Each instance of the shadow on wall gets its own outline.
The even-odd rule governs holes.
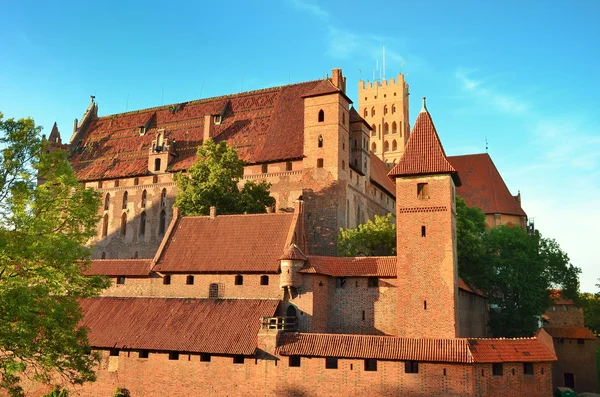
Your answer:
[[[174,199],[167,197],[164,203],[160,201],[154,204],[142,208],[140,203],[135,203],[135,209],[123,209],[120,202],[109,205],[119,205],[119,209],[111,208],[107,211],[103,211],[99,224],[97,237],[92,242],[92,259],[152,259],[161,243],[171,221],[173,214],[172,206]]]
[[[336,238],[339,232],[339,228],[345,225],[345,215],[346,210],[345,195],[345,186],[340,182],[334,182],[316,191],[312,189],[307,189],[303,190],[303,198],[305,202],[305,228],[309,255],[337,256],[337,247]]]

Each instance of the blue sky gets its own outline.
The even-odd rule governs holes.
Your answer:
[[[600,61],[600,2],[593,0],[556,1],[372,1],[366,2],[344,1],[284,0],[280,1],[178,2],[151,1],[55,2],[9,1],[2,5],[3,22],[0,27],[0,110],[8,117],[32,116],[48,132],[56,120],[66,141],[70,137],[74,118],[80,118],[89,103],[89,95],[95,95],[101,115],[320,78],[340,66],[348,79],[348,95],[357,101],[358,79],[371,79],[377,60],[381,64],[382,45],[386,47],[386,78],[404,72],[411,91],[411,121],[415,120],[422,96],[427,96],[429,109],[448,155],[484,152],[486,138],[489,143],[489,152],[512,192],[522,191],[524,208],[545,237],[554,237],[582,271],[581,283],[583,291],[596,291],[600,268],[596,247],[600,234],[595,228],[600,224],[600,79],[597,72]]]

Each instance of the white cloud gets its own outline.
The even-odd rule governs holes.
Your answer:
[[[319,5],[302,0],[290,0],[290,2],[293,7],[303,11],[306,11],[321,19],[325,20],[329,20],[329,13],[321,7]]]
[[[461,85],[461,88],[475,96],[479,99],[485,101],[496,109],[505,113],[516,114],[521,114],[529,110],[530,105],[516,97],[507,95],[501,92],[495,88],[490,86],[490,84],[484,80],[477,80],[468,76],[474,72],[460,69],[455,72],[455,76]]]

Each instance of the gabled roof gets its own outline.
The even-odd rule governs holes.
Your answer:
[[[82,271],[82,274],[87,275],[125,276],[139,276],[141,277],[149,275],[151,271],[152,259],[105,259],[103,260],[92,260],[90,267]]]
[[[314,273],[328,275],[334,277],[366,277],[370,276],[379,277],[396,277],[396,262],[397,258],[395,256],[379,257],[340,257],[308,256],[308,265],[300,271],[306,273]]]
[[[353,102],[347,97],[345,93],[333,84],[331,80],[328,78],[319,81],[318,84],[309,91],[302,95],[303,98],[313,97],[318,96],[327,95],[337,93],[341,94],[349,103]]]
[[[584,327],[571,326],[563,328],[561,327],[544,327],[544,330],[553,337],[556,338],[583,339],[596,339],[596,338],[592,331]]]
[[[165,272],[213,273],[222,272],[277,272],[279,268],[279,259],[288,247],[286,242],[290,229],[293,225],[294,213],[278,213],[274,214],[226,215],[216,216],[213,220],[208,216],[183,217],[179,219],[167,241],[162,255],[152,271]]]
[[[460,185],[460,181],[457,177],[455,168],[448,161],[436,130],[430,115],[423,102],[423,109],[419,114],[416,121],[407,143],[406,148],[400,160],[392,169],[389,173],[389,177],[427,175],[431,174],[452,173],[456,185]]]
[[[499,213],[522,216],[527,216],[516,198],[511,194],[509,190],[493,162],[490,156],[486,153],[476,154],[457,156],[451,156],[447,159],[457,171],[462,181],[462,186],[458,187],[456,191],[457,195],[464,199],[469,206],[481,208],[484,213],[489,214]]]
[[[372,128],[366,120],[361,116],[359,114],[353,106],[351,106],[349,111],[349,115],[350,123],[360,122],[364,124],[370,130],[372,130]]]
[[[388,336],[354,335],[342,334],[291,333],[285,333],[280,336],[276,350],[276,354],[287,356],[292,355],[324,357],[355,358],[365,359],[369,358],[387,360],[409,360],[429,362],[466,363],[526,362],[539,362],[556,361],[556,356],[552,347],[548,348],[543,341],[537,338],[501,339],[471,339],[459,338],[447,339],[407,338]]]
[[[218,142],[223,140],[236,149],[241,159],[248,163],[257,163],[297,159],[304,157],[304,107],[303,96],[319,86],[333,86],[327,79],[308,82],[152,108],[90,119],[83,127],[72,146],[71,161],[79,179],[83,181],[146,175],[148,165],[148,151],[159,129],[165,129],[165,135],[174,145],[177,155],[170,169],[174,171],[186,170],[195,161],[197,147],[203,142],[205,115],[219,114],[226,109],[220,124],[211,125],[213,139]],[[149,127],[141,137],[139,129],[142,125]]]
[[[300,248],[295,244],[291,244],[287,250],[285,252],[279,259],[280,260],[298,260],[305,261],[308,259],[307,258]]]
[[[55,122],[52,128],[48,139],[50,142],[57,143],[62,143],[60,133],[57,126],[57,123]]]
[[[134,349],[168,351],[253,355],[257,346],[257,337],[261,316],[274,316],[279,300],[227,299],[140,298],[101,297],[85,299],[80,302],[84,317],[80,325],[89,328],[88,338],[92,347],[101,348]]]
[[[388,193],[391,197],[396,198],[395,189],[395,182],[388,176],[388,172],[385,163],[375,154],[371,151],[369,151],[370,161],[371,166],[370,175],[371,182],[377,185]]]

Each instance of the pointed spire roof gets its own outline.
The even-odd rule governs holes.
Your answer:
[[[57,127],[57,123],[55,122],[50,133],[48,141],[55,143],[61,143],[61,140],[60,133]]]
[[[400,176],[436,174],[451,173],[456,185],[460,187],[460,181],[456,170],[448,161],[444,150],[430,115],[427,109],[424,96],[423,101],[423,106],[418,116],[406,146],[405,152],[400,160],[393,168],[388,175],[393,178]]]
[[[308,259],[307,258],[302,251],[297,245],[292,243],[288,248],[284,254],[278,259],[281,260],[300,260],[305,261]]]

